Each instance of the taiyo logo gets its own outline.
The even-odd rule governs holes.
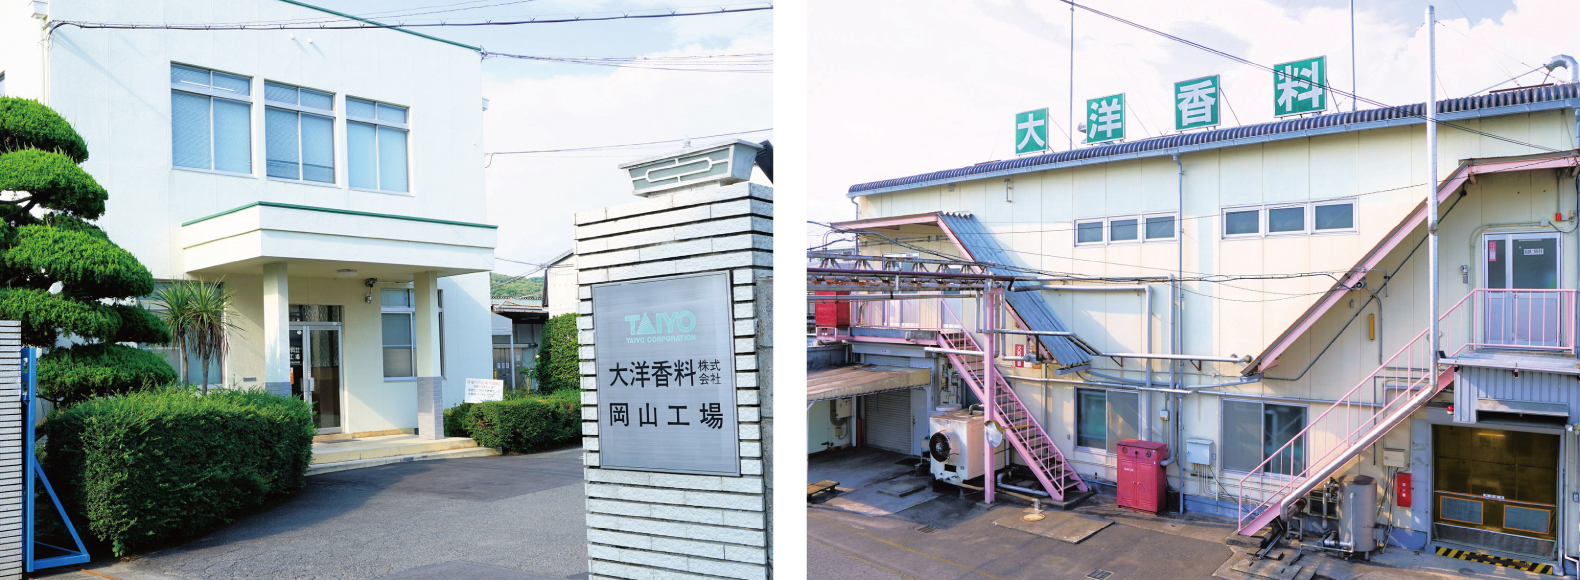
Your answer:
[[[630,335],[646,335],[677,332],[688,333],[695,329],[697,322],[695,315],[689,310],[667,313],[654,313],[651,320],[647,313],[626,315],[624,319],[630,324]]]

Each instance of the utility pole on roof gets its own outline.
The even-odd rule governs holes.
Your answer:
[[[1438,204],[1438,162],[1435,55],[1435,8],[1429,4],[1425,11],[1425,24],[1428,33],[1427,78],[1427,100],[1425,105],[1429,182],[1427,205],[1427,220],[1429,240],[1429,290],[1430,336],[1428,342],[1431,363],[1428,367],[1430,384],[1434,393],[1439,387],[1439,316],[1440,264],[1438,226],[1439,209]]]

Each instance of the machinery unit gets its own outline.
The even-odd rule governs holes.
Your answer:
[[[1301,519],[1308,517],[1316,518],[1321,527],[1321,539],[1318,545],[1323,549],[1368,557],[1370,552],[1379,547],[1375,535],[1375,519],[1378,506],[1377,479],[1366,475],[1350,475],[1331,480],[1315,489],[1303,499]],[[1304,532],[1303,524],[1293,524],[1299,527],[1296,534]]]
[[[985,415],[979,410],[964,409],[934,416],[928,420],[932,434],[928,441],[928,455],[931,460],[931,473],[937,480],[955,484],[959,484],[984,475]],[[994,451],[994,471],[1005,466],[1007,454],[1004,448]]]
[[[1165,503],[1166,471],[1161,462],[1168,458],[1169,452],[1166,443],[1124,439],[1117,446],[1119,468],[1117,486],[1118,506],[1125,508],[1155,514],[1162,510]]]

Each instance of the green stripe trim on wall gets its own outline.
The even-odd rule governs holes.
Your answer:
[[[327,13],[368,23],[429,39],[480,52],[481,48],[472,46],[410,30],[345,13],[304,3],[296,0],[280,0],[284,2]]]
[[[255,207],[265,207],[319,212],[402,220],[491,229],[498,229],[497,225],[482,224],[438,219],[347,210],[271,202],[260,202],[250,203],[231,209],[182,223],[183,227],[188,226],[208,220]]]

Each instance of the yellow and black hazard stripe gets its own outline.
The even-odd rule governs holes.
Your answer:
[[[1445,556],[1465,560],[1495,565],[1544,574],[1554,574],[1553,564],[1535,563],[1511,558],[1495,556],[1464,550],[1458,550],[1445,547],[1437,547],[1435,553],[1440,556]]]

